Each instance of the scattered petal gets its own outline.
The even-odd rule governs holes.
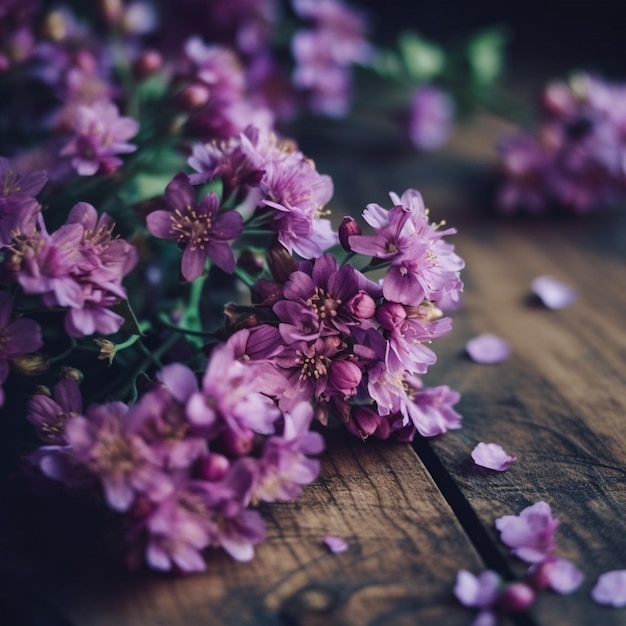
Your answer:
[[[600,575],[594,587],[590,593],[594,601],[600,604],[607,605],[617,608],[621,608],[626,606],[626,570],[611,570]]]
[[[323,538],[323,541],[330,551],[334,554],[338,554],[347,551],[349,546],[347,542],[343,538],[336,536],[328,535]]]
[[[474,338],[468,341],[465,347],[468,354],[473,361],[486,364],[497,363],[504,361],[509,357],[510,349],[508,342],[500,337],[489,333],[485,333]]]
[[[459,570],[454,589],[454,594],[461,604],[467,607],[474,608],[488,608],[495,604],[499,594],[499,589],[502,581],[499,575],[495,572],[491,570],[485,570],[477,576],[466,570]]]
[[[532,281],[531,286],[532,291],[542,302],[546,307],[555,310],[567,308],[572,305],[577,298],[577,293],[573,288],[551,276],[538,276]]]
[[[549,587],[554,591],[560,594],[569,594],[576,590],[584,580],[584,575],[578,567],[570,561],[565,559],[557,558],[548,564],[546,572]]]
[[[503,471],[507,470],[510,464],[518,458],[507,454],[500,445],[493,443],[487,443],[481,442],[476,445],[471,454],[473,460],[479,466],[498,471]]]

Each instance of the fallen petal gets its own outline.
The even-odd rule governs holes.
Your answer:
[[[507,454],[500,445],[493,443],[487,443],[481,442],[476,445],[471,454],[473,460],[479,466],[498,471],[503,471],[507,470],[510,464],[518,458]]]
[[[497,363],[504,361],[509,357],[510,349],[508,342],[500,337],[489,333],[485,333],[474,338],[468,341],[465,347],[468,354],[473,361],[486,364]]]
[[[333,536],[329,535],[324,537],[323,541],[330,551],[334,554],[338,554],[347,551],[349,546],[347,542],[342,538],[337,536]]]
[[[578,567],[569,560],[558,558],[552,562],[547,570],[548,585],[554,591],[560,594],[569,594],[576,590],[584,580],[584,575]]]
[[[626,606],[626,570],[611,570],[600,575],[594,587],[590,593],[594,601],[600,604],[607,605],[617,608],[621,608]]]
[[[540,276],[534,279],[531,284],[531,290],[542,302],[548,308],[556,310],[566,308],[572,305],[577,298],[577,293],[573,288],[551,276]]]

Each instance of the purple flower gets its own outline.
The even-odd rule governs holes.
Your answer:
[[[583,582],[584,576],[577,566],[568,560],[559,558],[554,556],[550,556],[543,562],[532,565],[529,569],[527,579],[532,586],[539,590],[543,589],[547,587],[560,594],[569,594],[576,590]]]
[[[523,560],[530,563],[541,563],[553,554],[555,547],[554,533],[559,525],[559,519],[553,518],[550,506],[546,502],[540,501],[522,510],[519,516],[506,515],[497,519],[495,523],[497,528],[500,532],[500,540],[511,548],[514,555]]]
[[[454,103],[451,97],[433,85],[427,85],[417,88],[412,96],[409,111],[408,131],[409,137],[414,145],[420,150],[435,150],[443,145],[448,139],[451,133],[454,120]]]
[[[625,145],[622,131],[625,121],[626,88],[621,84],[612,84],[591,75],[581,73],[571,76],[567,82],[560,81],[546,85],[541,98],[542,107],[536,130],[532,134],[524,133],[505,139],[499,148],[498,166],[502,174],[502,183],[498,192],[497,203],[500,210],[511,213],[517,210],[539,213],[554,209],[583,214],[614,204],[624,196],[624,157]]]
[[[248,433],[272,434],[275,429],[275,422],[281,414],[273,401],[261,392],[257,375],[257,369],[263,366],[252,362],[244,363],[235,359],[232,346],[227,344],[218,345],[212,352],[210,360],[203,378],[201,390],[191,394],[185,406],[189,420],[194,426],[206,433],[209,438],[213,437],[225,430],[231,431],[236,435],[244,436]]]
[[[472,360],[478,363],[487,364],[499,363],[507,359],[510,353],[510,347],[507,341],[491,333],[484,333],[468,341],[465,347],[468,354]]]
[[[295,406],[291,412],[284,414],[284,429],[281,437],[273,436],[266,440],[258,466],[259,476],[254,492],[254,497],[264,501],[291,500],[298,496],[302,485],[310,483],[319,475],[320,465],[318,460],[309,458],[310,455],[320,454],[324,447],[324,441],[320,434],[309,430],[313,415],[313,408],[307,401]]]
[[[466,570],[458,570],[454,593],[458,600],[466,607],[483,609],[491,607],[496,603],[503,581],[495,571],[487,570],[477,576]]]
[[[22,318],[11,321],[13,306],[13,298],[5,291],[0,291],[0,406],[4,405],[4,393],[1,386],[7,378],[9,373],[9,359],[37,351],[43,344],[41,329],[38,323],[30,319]]]
[[[123,163],[116,155],[136,151],[136,146],[126,141],[137,134],[139,127],[138,123],[130,117],[121,117],[115,104],[105,101],[99,101],[89,106],[78,106],[72,128],[74,136],[64,147],[60,152],[61,156],[72,156],[72,164],[80,176],[90,176],[96,174],[99,170],[107,174],[113,172]]]
[[[626,606],[626,570],[612,570],[601,574],[595,584],[591,592],[592,599],[599,604],[611,606],[617,608],[621,608]]]
[[[47,173],[42,170],[38,170],[21,173],[17,171],[8,159],[0,156],[0,248],[9,244],[12,238],[18,234],[29,235],[35,230],[40,206],[35,197],[45,185],[47,180]]]
[[[347,5],[337,0],[293,0],[293,7],[297,14],[311,23],[313,27],[297,31],[293,37],[291,48],[296,64],[292,79],[297,88],[303,91],[309,99],[311,109],[315,112],[335,117],[341,117],[347,113],[351,91],[351,79],[350,68],[353,63],[367,63],[371,59],[373,50],[365,38],[366,23],[362,15]]]
[[[147,216],[147,229],[156,237],[175,240],[180,248],[184,249],[181,267],[182,273],[186,280],[192,281],[199,277],[204,270],[207,259],[212,261],[225,272],[232,273],[235,267],[235,256],[230,243],[239,237],[243,228],[242,216],[234,210],[219,214],[219,198],[212,192],[207,194],[199,204],[196,200],[194,190],[186,174],[179,172],[167,186],[165,196],[171,209],[154,211]]]
[[[387,357],[387,365],[393,370],[401,367],[413,373],[423,373],[437,360],[434,352],[424,344],[444,335],[451,330],[451,322],[450,318],[436,319],[442,315],[439,310],[429,304],[417,307],[411,307],[393,302],[385,302],[377,309],[376,318],[382,327],[390,348]]]
[[[349,243],[353,251],[388,261],[392,264],[383,280],[383,294],[387,300],[412,306],[419,306],[424,299],[436,302],[441,298],[461,291],[463,285],[458,274],[464,266],[463,260],[454,253],[453,246],[443,240],[444,235],[456,233],[454,229],[438,230],[436,225],[431,225],[421,196],[417,191],[409,189],[400,198],[394,193],[389,194],[395,206],[388,212],[377,204],[369,204],[363,214],[364,218],[376,231],[375,235],[357,235],[349,237]]]
[[[129,509],[137,494],[142,493],[155,502],[167,497],[172,491],[173,485],[170,478],[164,473],[154,452],[141,436],[129,427],[128,414],[129,410],[127,406],[119,401],[106,404],[90,406],[84,416],[77,416],[67,422],[65,429],[65,437],[71,448],[73,458],[89,470],[102,481],[107,502],[115,511],[125,511]]]
[[[48,444],[59,445],[68,444],[63,430],[68,420],[82,413],[82,397],[77,383],[73,379],[65,378],[55,385],[53,398],[43,393],[37,393],[28,400],[26,417],[35,427],[40,438]]]
[[[577,293],[573,288],[551,276],[538,276],[531,282],[531,290],[541,301],[547,308],[558,310],[567,308],[573,304],[577,298]]]
[[[511,463],[517,460],[517,457],[511,456],[504,451],[499,444],[479,442],[472,451],[471,456],[475,463],[480,466],[498,471],[503,471],[507,470]]]

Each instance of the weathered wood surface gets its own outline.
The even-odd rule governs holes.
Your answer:
[[[490,566],[508,575],[524,572],[523,564],[509,557],[495,530],[494,519],[505,514],[516,514],[535,501],[546,500],[562,523],[557,532],[557,555],[573,560],[587,575],[583,587],[568,597],[545,591],[530,615],[511,623],[553,626],[617,625],[626,623],[626,611],[595,606],[588,594],[600,572],[626,567],[626,294],[625,289],[626,219],[616,214],[578,219],[507,219],[495,216],[491,210],[493,180],[489,169],[494,139],[509,127],[492,118],[480,118],[445,150],[432,157],[413,156],[384,141],[363,151],[347,127],[338,142],[357,146],[318,160],[319,169],[340,180],[334,200],[337,213],[358,213],[368,201],[387,205],[387,192],[414,187],[422,191],[436,221],[444,218],[459,231],[452,239],[466,262],[464,307],[453,314],[454,332],[433,346],[440,358],[426,379],[433,384],[448,384],[462,393],[463,429],[414,446],[422,458],[408,445],[332,438],[324,457],[322,477],[295,502],[265,508],[269,536],[251,564],[237,564],[221,553],[212,554],[206,574],[176,579],[157,575],[114,576],[94,570],[76,571],[12,548],[10,537],[2,536],[0,573],[11,608],[21,607],[22,622],[7,621],[8,626],[39,624],[54,626],[287,625],[470,624],[473,613],[459,606],[451,594],[457,569],[464,568],[476,572]],[[578,289],[579,299],[570,309],[551,312],[529,299],[530,280],[539,274],[551,274]],[[465,356],[464,343],[471,337],[485,331],[497,333],[511,342],[512,357],[500,365],[478,365]],[[498,473],[476,467],[468,454],[478,441],[494,441],[519,458],[506,473]],[[349,540],[349,552],[330,555],[320,541],[325,534],[338,534]]]

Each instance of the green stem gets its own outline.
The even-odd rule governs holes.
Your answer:
[[[204,331],[194,330],[175,325],[166,320],[165,315],[161,314],[158,318],[158,323],[164,327],[175,332],[188,335],[200,337],[213,337],[214,333],[211,331]]]

